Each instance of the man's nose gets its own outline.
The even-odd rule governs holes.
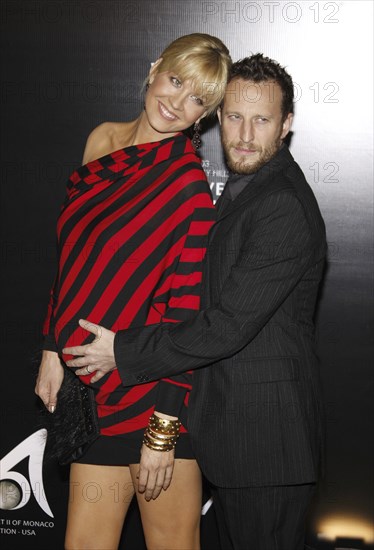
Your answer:
[[[253,125],[251,121],[243,121],[241,128],[240,138],[243,142],[248,143],[252,141],[254,137],[253,129]]]

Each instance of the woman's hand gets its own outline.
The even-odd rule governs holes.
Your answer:
[[[147,501],[157,498],[161,492],[162,489],[166,490],[170,485],[172,477],[174,465],[174,450],[166,452],[153,450],[142,444],[139,472],[139,476],[138,489],[140,493],[144,493],[144,496]]]
[[[56,407],[57,401],[57,394],[63,381],[64,375],[63,368],[57,353],[55,352],[44,350],[43,353],[35,388],[35,392],[41,399],[49,412],[53,413]]]
[[[139,479],[138,488],[139,492],[144,494],[146,500],[156,499],[160,494],[162,489],[166,490],[170,485],[172,477],[174,465],[174,449],[170,451],[157,451],[149,448],[143,443],[141,451],[141,457],[139,471]],[[178,420],[177,417],[171,416],[155,411],[154,414],[161,418],[169,420]]]

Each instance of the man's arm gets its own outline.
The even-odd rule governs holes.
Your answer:
[[[193,319],[176,325],[157,325],[117,332],[114,341],[115,359],[123,384],[129,386],[173,375],[204,366],[234,355],[250,342],[270,319],[297,284],[310,266],[323,259],[324,249],[320,236],[313,236],[302,206],[296,196],[289,191],[268,196],[259,207],[253,227],[243,243],[240,255],[223,287],[219,303],[198,313]]]

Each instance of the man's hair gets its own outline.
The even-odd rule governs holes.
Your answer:
[[[240,60],[232,65],[229,78],[229,82],[236,78],[252,81],[256,83],[270,81],[275,81],[280,87],[282,91],[282,106],[281,106],[283,121],[289,113],[293,113],[294,109],[293,110],[294,91],[292,78],[280,64],[260,53],[258,53]]]

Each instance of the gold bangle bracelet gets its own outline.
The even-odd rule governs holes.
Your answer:
[[[149,423],[150,427],[151,427],[157,431],[171,435],[179,432],[182,423],[178,420],[169,420],[160,418],[153,414],[150,418]]]
[[[163,452],[168,452],[174,449],[174,447],[173,445],[165,446],[161,446],[161,447],[153,445],[145,438],[144,440],[143,438],[143,444],[144,444],[149,448],[152,450]]]
[[[150,434],[148,430],[146,430],[145,434],[144,432],[144,437],[148,438],[153,442],[158,445],[165,445],[176,444],[178,438],[177,437],[173,437],[168,439],[167,440],[156,437],[151,434]]]
[[[161,446],[167,447],[171,445],[176,445],[177,441],[176,439],[172,439],[168,441],[157,439],[155,437],[151,437],[149,434],[145,433],[144,436],[145,439],[149,439],[147,440],[153,445],[157,445],[161,447],[163,447]]]
[[[153,432],[159,434],[157,435],[170,436],[175,436],[179,434],[179,429],[177,430],[163,430],[158,427],[151,424],[150,423],[149,427]]]
[[[178,434],[164,434],[157,432],[149,426],[146,429],[148,433],[157,438],[165,440],[169,440],[171,439],[179,436],[179,432]]]

